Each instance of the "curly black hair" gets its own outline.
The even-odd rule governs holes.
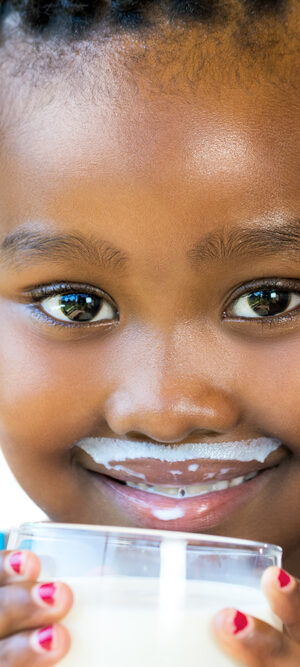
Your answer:
[[[231,12],[226,10],[231,4],[226,0],[0,0],[0,20],[13,11],[18,13],[25,28],[41,33],[54,26],[58,30],[59,22],[67,19],[72,28],[74,35],[88,27],[105,19],[115,28],[140,29],[151,25],[151,14],[158,6],[171,22],[179,20],[202,23],[208,25],[221,18],[222,23],[225,23]],[[281,13],[289,0],[237,0],[250,20],[268,14],[275,15]]]

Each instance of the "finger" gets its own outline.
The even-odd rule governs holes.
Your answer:
[[[213,628],[218,639],[227,653],[248,667],[299,667],[300,663],[300,646],[293,641],[283,633],[263,622],[233,609],[225,609],[218,613],[213,620]]]
[[[15,581],[21,581],[26,580],[33,581],[37,579],[40,573],[40,562],[36,554],[27,550],[20,551],[0,551],[0,586]]]
[[[274,567],[270,567],[264,573],[262,579],[262,587],[273,611],[282,621],[289,636],[300,643],[300,590],[299,581],[280,568]]]
[[[10,667],[40,667],[45,666],[49,667],[54,665],[66,655],[69,650],[71,643],[71,639],[69,633],[63,625],[53,625],[38,629],[33,633],[26,632],[15,635],[0,641],[0,665],[6,665]]]
[[[71,590],[67,585],[62,582],[50,582],[34,584],[31,582],[24,582],[0,587],[0,638],[6,637],[21,630],[30,629],[44,625],[53,623],[61,619],[70,609],[73,603],[73,595]]]

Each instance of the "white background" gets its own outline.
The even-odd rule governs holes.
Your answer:
[[[8,532],[13,525],[17,525],[23,522],[43,520],[47,518],[45,514],[33,502],[22,489],[16,481],[7,464],[0,449],[0,532]]]

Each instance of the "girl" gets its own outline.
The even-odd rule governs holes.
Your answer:
[[[285,634],[235,610],[221,611],[214,621],[216,635],[229,653],[251,667],[295,667],[300,664],[300,522],[299,518],[300,486],[300,238],[298,177],[299,157],[299,5],[297,0],[95,0],[1,0],[0,91],[0,245],[0,441],[6,460],[23,488],[53,521],[142,527],[212,533],[281,544],[289,573],[272,568],[264,574],[263,586],[271,605],[284,622]],[[60,621],[72,606],[72,593],[66,585],[36,584],[40,566],[35,554],[0,552],[0,666],[21,667],[56,664],[68,650],[71,640]]]

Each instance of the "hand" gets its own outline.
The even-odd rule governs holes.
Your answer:
[[[49,583],[36,582],[40,572],[40,561],[33,552],[25,551],[0,551],[0,667],[32,667],[51,666],[57,663],[68,652],[71,641],[68,631],[61,625],[56,623],[70,610],[73,603],[73,595],[69,587],[61,582]]]
[[[300,582],[290,575],[276,567],[270,567],[264,573],[262,579],[262,588],[274,613],[282,620],[284,627],[284,632],[278,631],[266,623],[232,609],[221,610],[213,619],[213,627],[219,641],[227,653],[248,667],[300,667]]]

